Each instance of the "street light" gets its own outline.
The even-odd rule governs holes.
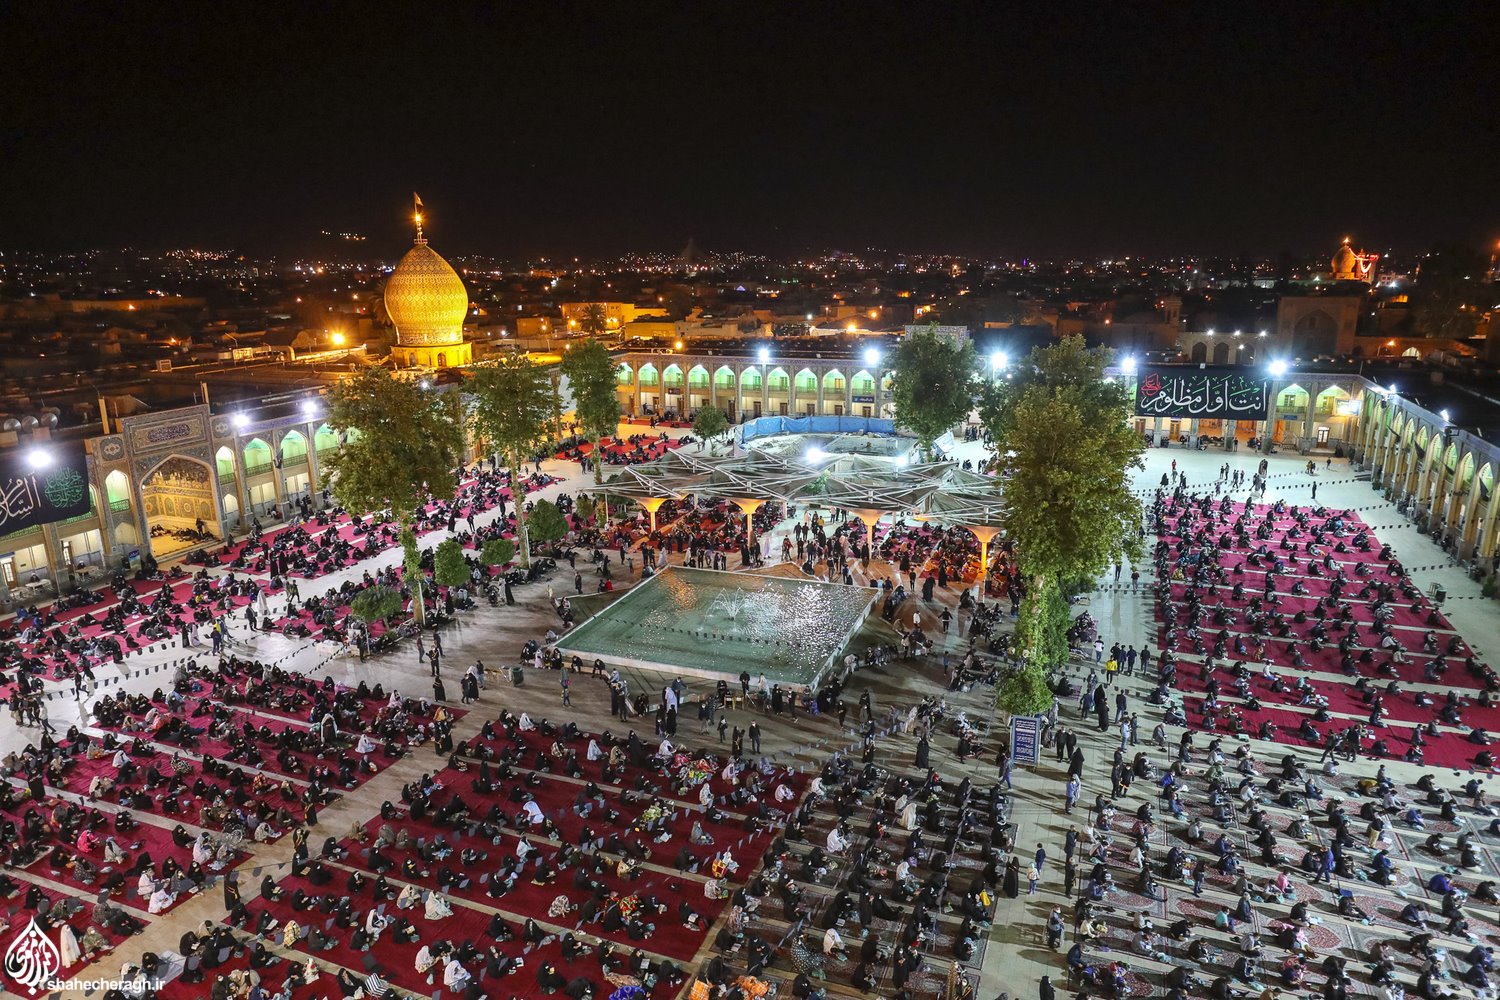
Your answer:
[[[1278,359],[1272,361],[1269,366],[1269,372],[1274,377],[1280,377],[1285,375],[1288,370],[1288,363],[1284,360]]]
[[[1008,366],[1009,360],[1007,354],[1002,351],[997,351],[992,354],[990,359],[993,370],[997,372],[1003,370]]]

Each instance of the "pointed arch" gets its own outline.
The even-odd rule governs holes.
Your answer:
[[[302,462],[306,460],[308,445],[306,437],[298,430],[290,430],[283,437],[280,444],[280,456],[284,464]]]
[[[804,368],[797,372],[794,380],[795,388],[798,393],[805,393],[816,394],[818,386],[818,378],[810,368]]]
[[[739,382],[741,390],[745,392],[761,392],[763,382],[760,370],[754,367],[748,367],[741,372]]]
[[[627,387],[633,385],[635,374],[634,370],[630,364],[622,362],[617,371],[616,376],[616,381],[618,386]]]
[[[831,369],[822,376],[822,383],[825,393],[836,393],[841,394],[845,392],[845,377],[839,369]]]
[[[246,442],[243,447],[243,464],[247,476],[255,475],[269,470],[272,466],[272,453],[270,445],[263,439],[256,437]]]
[[[787,371],[783,368],[779,366],[772,369],[767,376],[770,391],[787,392],[790,387],[790,378]]]
[[[660,377],[657,369],[654,364],[648,362],[641,365],[638,374],[638,379],[639,385],[653,387],[658,385]]]
[[[131,500],[131,490],[129,480],[125,473],[117,469],[107,475],[104,483],[107,502],[113,510],[128,510]]]
[[[227,446],[220,446],[215,455],[215,463],[218,476],[221,480],[232,480],[236,478],[236,466],[232,450]]]
[[[317,428],[314,435],[314,449],[320,455],[329,450],[336,450],[340,443],[338,434],[329,424],[325,423]]]
[[[707,369],[703,365],[699,364],[694,366],[687,371],[687,381],[690,388],[695,389],[707,389],[709,385],[709,377]]]

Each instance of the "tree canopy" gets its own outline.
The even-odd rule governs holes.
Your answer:
[[[408,526],[429,498],[452,500],[457,483],[455,471],[462,459],[464,436],[452,401],[442,394],[421,388],[415,381],[394,378],[388,369],[371,366],[332,390],[328,423],[340,435],[342,443],[325,461],[331,491],[340,504],[354,512],[367,513],[388,509],[402,526]]]
[[[583,435],[597,446],[600,439],[616,434],[621,414],[616,387],[618,366],[606,348],[598,341],[591,338],[583,344],[575,345],[565,356],[561,367],[568,381],[574,402],[575,412]],[[595,483],[602,483],[602,462],[595,461]]]
[[[1480,314],[1493,304],[1486,286],[1490,261],[1473,247],[1454,244],[1438,245],[1422,262],[1411,295],[1413,321],[1418,333],[1426,338],[1465,339],[1473,335]]]
[[[364,622],[386,621],[400,610],[403,604],[403,599],[399,591],[384,585],[373,585],[362,590],[351,600],[350,609],[352,614]]]
[[[592,337],[597,337],[602,335],[606,332],[608,324],[607,310],[603,304],[595,302],[585,305],[578,321],[580,330]]]
[[[500,456],[513,475],[511,484],[523,565],[529,565],[528,525],[525,510],[524,478],[518,473],[526,459],[547,441],[553,429],[555,394],[551,378],[524,354],[504,356],[495,364],[475,369],[469,384],[469,419],[476,436],[486,441]]]
[[[434,581],[440,585],[447,587],[454,587],[466,585],[471,580],[471,571],[460,543],[454,539],[450,538],[439,543],[434,554]]]
[[[973,407],[976,382],[976,357],[972,344],[966,341],[961,343],[938,334],[934,326],[903,338],[892,355],[892,390],[897,423],[915,434],[929,458],[934,441],[966,417]]]
[[[1002,521],[1007,537],[1015,542],[1024,591],[1016,638],[1024,669],[1041,675],[1066,660],[1069,617],[1062,587],[1067,580],[1092,579],[1118,560],[1139,557],[1140,502],[1131,492],[1130,469],[1141,467],[1142,440],[1128,424],[1129,396],[1125,386],[1104,376],[1112,351],[1087,348],[1080,337],[1034,350],[1008,379],[986,388],[980,410],[1000,457],[1006,503]],[[1045,711],[1051,695],[1041,699],[1036,676],[1001,686],[1001,707],[1014,712]]]
[[[567,521],[555,504],[543,499],[534,505],[530,518],[532,529],[531,537],[535,541],[543,543],[556,540],[564,536],[568,529]]]
[[[724,433],[729,428],[729,422],[722,410],[713,406],[706,406],[700,408],[694,419],[693,426],[695,432],[704,440],[712,439]]]
[[[484,543],[480,555],[480,561],[489,566],[502,566],[508,563],[516,556],[516,545],[508,539],[502,538],[492,538]]]

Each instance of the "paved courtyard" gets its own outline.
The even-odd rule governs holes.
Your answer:
[[[1315,481],[1319,505],[1355,509],[1383,543],[1388,541],[1422,587],[1442,584],[1450,594],[1443,610],[1481,657],[1497,648],[1500,615],[1458,568],[1339,459],[1309,478],[1298,455],[1272,456],[1267,500],[1307,504]],[[1063,984],[1061,955],[1046,949],[1043,924],[1053,905],[1064,902],[1057,867],[1045,871],[1037,895],[1001,900],[982,959],[981,997],[1031,997],[1042,974]],[[516,607],[480,605],[445,635],[446,675],[453,679],[477,659],[492,669],[517,662],[522,645],[557,624],[546,597],[549,586],[559,594],[572,591],[572,575],[559,572],[549,582],[516,588]],[[292,641],[279,635],[249,635],[240,623],[238,654],[351,685],[363,680],[416,696],[431,691],[430,671],[413,650],[401,649],[364,663],[325,644]],[[608,692],[602,682],[579,677],[567,709],[552,674],[530,672],[523,686],[515,687],[495,672],[478,705],[458,723],[454,738],[468,738],[503,709],[576,722],[585,729],[610,729]],[[1025,858],[1038,842],[1060,861],[1062,836],[1070,821],[1060,813],[1065,768],[1046,754],[1039,768],[1016,774],[1012,821],[1018,824],[1017,851]],[[1154,637],[1149,567],[1144,567],[1140,587],[1130,588],[1128,567],[1117,585],[1111,573],[1082,604],[1097,621],[1103,641],[1143,645]],[[314,840],[344,834],[374,817],[382,800],[398,800],[401,785],[440,767],[444,761],[426,749],[403,759],[321,813]],[[76,975],[80,979],[114,978],[124,960],[144,951],[174,950],[183,932],[226,915],[219,892],[207,892],[152,921],[144,933]],[[833,719],[759,717],[766,753],[813,766],[833,747],[855,738]],[[942,671],[934,661],[914,667],[901,663],[855,675],[851,696],[868,687],[878,709],[912,704],[925,695],[944,696]],[[1175,460],[1192,487],[1209,487],[1223,461],[1250,474],[1260,457],[1252,453],[1194,452],[1175,448],[1150,450],[1137,481],[1147,496]],[[101,673],[102,693],[148,691],[169,685],[172,666],[186,653],[174,648],[128,658],[118,677]],[[1087,761],[1082,802],[1108,789],[1109,760],[1119,738],[1079,726]],[[259,847],[241,867],[248,887],[291,857],[290,837]],[[951,709],[985,721],[993,717],[990,690],[981,686],[971,693],[946,695]],[[72,700],[70,687],[48,706],[56,728],[87,724],[86,705]],[[969,773],[979,785],[995,781],[994,752],[959,767],[945,756],[937,765],[953,778]],[[580,482],[576,465],[547,461],[543,470],[563,479],[540,493],[547,498],[574,490]],[[16,750],[39,737],[35,729],[6,726],[0,733],[0,753]],[[318,590],[395,560],[399,551],[394,550],[318,583]],[[1143,703],[1150,685],[1139,675],[1121,680],[1133,707]],[[879,748],[895,760],[915,750],[911,738],[894,736]],[[17,879],[65,889],[31,872],[17,872]],[[1390,771],[1412,781],[1420,770],[1391,763]],[[747,724],[750,712],[741,706],[729,714],[735,725]],[[778,552],[784,523],[766,541],[767,551]],[[857,995],[846,983],[829,982],[830,994]],[[980,445],[964,444],[957,457],[980,457]],[[297,992],[297,996],[333,995],[331,987]],[[956,605],[956,591],[938,594],[938,601]],[[1160,712],[1142,712],[1149,732]],[[423,537],[425,547],[437,543],[443,531]],[[874,575],[890,575],[892,567],[873,567]],[[684,733],[694,734],[693,720],[684,718]],[[1076,716],[1076,705],[1067,705],[1063,716]],[[1356,765],[1373,773],[1373,763]]]

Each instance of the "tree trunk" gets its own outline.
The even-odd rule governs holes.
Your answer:
[[[529,538],[524,508],[526,493],[522,477],[516,472],[518,465],[512,461],[512,500],[515,508],[517,531],[517,550],[520,556],[520,565],[525,568],[530,567]]]
[[[409,522],[403,518],[400,522],[401,532],[400,536],[403,540],[403,569],[412,569],[408,574],[413,594],[413,616],[419,628],[425,626],[425,607],[423,601],[423,580],[420,565],[420,546],[414,535],[414,530]],[[405,562],[404,539],[408,533],[412,533],[414,558],[412,567],[406,567]]]

